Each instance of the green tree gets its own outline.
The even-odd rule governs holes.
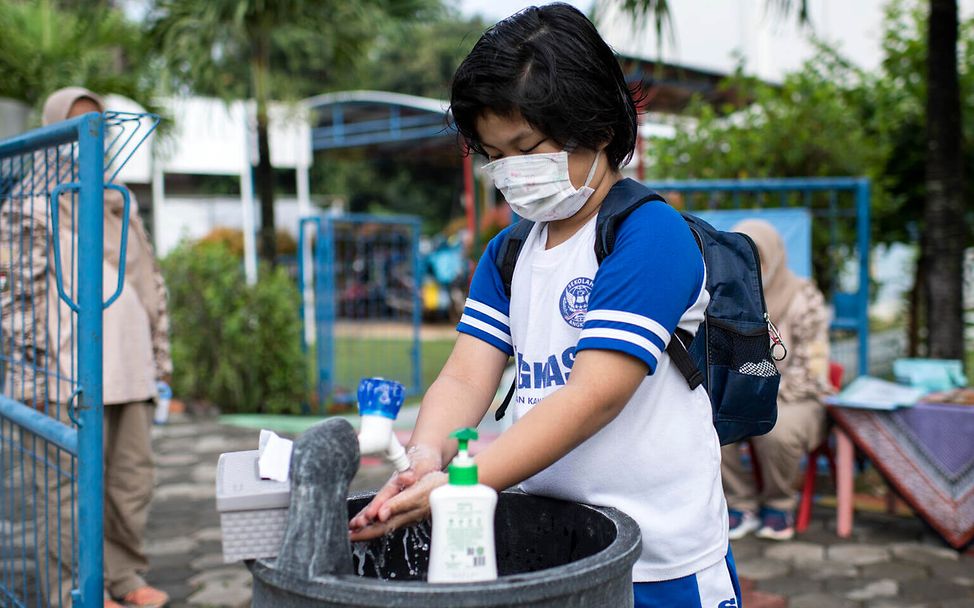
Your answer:
[[[812,177],[865,175],[878,179],[884,156],[882,147],[875,145],[860,103],[861,89],[866,77],[825,47],[798,72],[787,75],[779,87],[738,75],[724,83],[752,102],[739,112],[733,107],[716,108],[700,100],[693,103],[688,112],[694,119],[692,125],[680,128],[673,139],[649,140],[646,153],[648,175],[655,178],[702,179],[725,178]],[[813,231],[813,270],[820,287],[828,294],[834,289],[835,268],[842,263],[843,250],[829,247],[832,234],[827,227]],[[892,237],[893,232],[884,232],[880,226],[896,226],[899,235],[905,234],[897,213],[882,213],[888,207],[881,181],[877,181],[874,194],[873,232],[881,241]],[[841,221],[836,227],[842,242],[855,242],[855,226]],[[805,203],[826,207],[829,203],[828,196],[812,195]]]
[[[374,150],[356,149],[336,151],[320,155],[313,168],[315,191],[338,195],[347,200],[349,210],[355,212],[390,212],[414,214],[422,217],[424,232],[431,234],[441,231],[453,217],[463,212],[460,203],[462,180],[459,142],[451,139],[445,148],[430,149],[424,140],[404,144],[399,150],[376,155]],[[478,18],[462,18],[455,10],[445,9],[433,19],[422,22],[397,22],[388,24],[365,59],[357,69],[334,83],[334,89],[374,89],[447,100],[453,73],[488,25]],[[447,128],[445,115],[442,127]]]
[[[186,398],[218,404],[224,412],[299,413],[303,399],[307,397],[306,362],[300,346],[301,323],[298,313],[300,298],[293,281],[282,268],[266,268],[255,285],[245,284],[240,258],[215,234],[209,239],[196,243],[182,243],[160,262],[167,283],[172,329],[172,354],[176,372],[173,378],[175,391]]]
[[[888,4],[883,46],[884,56],[881,70],[874,78],[864,105],[873,107],[873,116],[869,119],[876,139],[886,146],[886,160],[882,168],[889,209],[898,211],[913,229],[903,240],[915,240],[919,234],[920,252],[911,299],[909,328],[911,354],[921,354],[922,329],[936,317],[930,313],[927,287],[933,279],[927,273],[939,260],[926,244],[930,232],[927,228],[927,165],[928,161],[927,100],[928,81],[924,77],[928,60],[928,3],[911,0],[897,0]],[[961,59],[958,66],[959,85],[962,98],[971,100],[974,89],[974,18],[960,24],[956,48]],[[967,172],[974,170],[974,104],[966,103],[963,107],[963,162]],[[966,203],[953,219],[959,232],[974,221],[974,193],[969,188],[960,192]],[[928,331],[927,354],[932,353],[932,337]],[[956,237],[970,242],[970,233]]]
[[[930,0],[930,6],[927,34],[926,81],[926,204],[924,208],[924,232],[921,241],[921,258],[926,269],[925,300],[927,316],[928,355],[935,358],[965,359],[963,304],[963,261],[968,231],[964,218],[963,126],[957,56],[958,12],[956,0]]]
[[[438,159],[411,154],[408,148],[402,152],[376,156],[370,152],[353,149],[329,154],[315,163],[312,175],[315,190],[330,193],[345,200],[349,212],[378,214],[391,213],[415,215],[421,218],[423,231],[426,235],[441,232],[452,219],[464,213],[459,199],[463,186],[458,147],[455,157]]]
[[[456,10],[445,8],[438,18],[420,22],[402,22],[390,23],[383,35],[379,37],[366,60],[360,63],[360,69],[355,72],[353,81],[344,82],[342,88],[375,89],[447,100],[453,75],[458,65],[469,52],[488,25],[478,17],[466,18],[459,15]]]
[[[912,191],[918,182],[913,161],[917,150],[922,150],[924,167],[922,178],[924,201],[922,208],[919,271],[925,298],[928,356],[964,359],[963,254],[970,237],[964,200],[968,196],[964,180],[965,152],[963,115],[961,109],[961,79],[965,77],[970,65],[969,61],[958,64],[958,54],[969,60],[972,52],[964,45],[958,46],[959,21],[956,0],[925,0],[927,7],[922,50],[922,69],[903,74],[905,65],[916,68],[917,44],[907,42],[904,47],[913,54],[900,57],[898,66],[888,60],[883,69],[898,74],[899,78],[885,87],[875,83],[859,100],[871,121],[871,133],[893,137],[886,151],[907,149],[907,158],[886,155],[883,170],[900,169],[899,202],[908,201],[902,195],[907,183]],[[621,0],[629,11],[637,15],[655,14],[658,34],[666,27],[669,3],[665,0]],[[785,14],[797,9],[801,21],[807,20],[809,0],[767,0]],[[903,95],[901,89],[917,89],[923,83],[920,120],[909,112],[916,109],[915,96]],[[896,32],[887,33],[887,53],[892,45],[902,41]],[[886,173],[874,173],[881,186],[889,185]],[[895,1],[890,13],[903,15],[902,5]],[[922,126],[922,145],[918,145],[915,126]],[[907,116],[915,120],[896,121]],[[906,214],[911,214],[907,207],[900,207]],[[836,131],[841,138],[849,135]],[[924,75],[918,82],[916,74]]]
[[[311,82],[318,82],[351,65],[369,49],[382,22],[387,19],[409,19],[421,16],[429,5],[428,0],[362,0],[355,2],[336,0],[157,0],[152,11],[151,36],[163,59],[165,79],[177,89],[187,88],[199,92],[215,92],[226,98],[244,96],[255,99],[258,162],[255,174],[261,212],[260,248],[262,257],[272,263],[275,258],[274,188],[268,136],[268,104],[272,96],[280,100],[295,92],[306,92]]]
[[[856,104],[863,75],[829,50],[822,48],[817,56],[805,64],[802,70],[788,75],[780,86],[773,86],[739,74],[726,80],[721,86],[732,88],[751,101],[747,107],[739,111],[733,106],[716,108],[702,101],[695,101],[686,113],[694,118],[692,125],[678,129],[674,140],[653,140],[647,154],[650,171],[658,177],[691,178],[735,178],[855,175],[867,172],[882,156],[869,140],[870,133]]]
[[[146,69],[146,49],[142,41],[138,24],[130,22],[120,10],[101,3],[87,5],[51,0],[7,0],[0,3],[0,33],[0,96],[21,100],[31,105],[38,105],[49,93],[64,86],[81,85],[96,91],[118,93],[129,97],[149,108],[151,104],[152,80]]]

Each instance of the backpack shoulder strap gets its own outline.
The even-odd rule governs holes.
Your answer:
[[[659,194],[633,179],[627,178],[616,183],[610,190],[603,201],[598,213],[596,229],[595,253],[599,264],[611,253],[614,247],[618,226],[634,211],[644,203],[655,201],[666,201]]]
[[[688,350],[690,344],[693,340],[694,336],[684,329],[678,328],[674,333],[666,347],[666,351],[673,363],[677,368],[685,379],[690,389],[693,390],[704,382],[704,377],[702,372],[692,358]]]
[[[693,390],[704,382],[704,375],[689,353],[690,346],[695,337],[684,329],[677,328],[667,346],[666,351],[677,368],[687,381],[689,388]],[[684,220],[688,223],[691,232],[702,255],[705,255],[703,241],[691,219],[696,219],[688,214],[683,213]],[[706,331],[706,318],[697,331]]]
[[[510,298],[514,271],[519,254],[534,224],[535,223],[528,220],[521,219],[508,230],[498,248],[494,262],[500,274],[506,296]],[[516,377],[502,403],[495,412],[495,420],[501,420],[505,414],[514,395],[516,384]]]
[[[510,299],[511,293],[511,286],[516,263],[521,249],[535,222],[522,219],[516,223],[508,230],[498,248],[494,262],[501,276],[506,296]]]
[[[662,196],[636,181],[631,179],[624,179],[614,185],[603,202],[598,213],[595,252],[599,264],[613,251],[618,227],[627,217],[644,203],[655,201],[665,201]],[[676,329],[665,350],[677,368],[685,378],[691,390],[703,383],[703,374],[689,354],[688,349],[694,337],[688,332],[681,329]],[[690,228],[698,245],[702,250],[702,244],[698,235]]]

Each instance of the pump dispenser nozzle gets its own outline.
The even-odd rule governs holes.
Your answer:
[[[402,384],[381,378],[365,378],[360,381],[357,393],[361,424],[358,437],[361,455],[381,453],[391,462],[400,473],[410,468],[410,463],[401,444],[393,431],[393,423],[396,418],[404,400],[404,388]]]
[[[459,429],[449,436],[458,440],[458,453],[449,466],[449,483],[453,485],[476,485],[478,481],[478,470],[475,461],[468,453],[468,442],[478,439],[477,429],[468,427]]]

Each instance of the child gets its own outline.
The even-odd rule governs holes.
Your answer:
[[[448,433],[459,427],[475,426],[487,411],[509,357],[515,356],[518,386],[512,404],[514,425],[477,456],[481,482],[499,490],[518,484],[527,492],[620,509],[638,521],[642,532],[642,552],[633,570],[635,606],[740,606],[740,595],[727,536],[727,511],[721,487],[719,442],[712,424],[710,402],[704,388],[691,390],[664,350],[677,326],[695,333],[708,302],[702,256],[687,225],[676,211],[661,202],[643,204],[620,224],[613,252],[599,266],[594,252],[595,222],[601,202],[622,177],[619,168],[633,153],[637,124],[635,105],[615,56],[585,16],[566,4],[553,4],[524,10],[488,29],[457,70],[452,87],[451,106],[455,124],[471,149],[489,157],[485,169],[517,215],[536,222],[518,258],[508,298],[494,261],[503,233],[491,241],[476,270],[452,354],[424,398],[410,444],[411,470],[393,477],[366,508],[350,521],[351,540],[365,540],[429,516],[428,492],[447,481],[441,469],[457,450]]]

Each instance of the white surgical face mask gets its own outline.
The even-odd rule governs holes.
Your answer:
[[[507,157],[487,164],[483,168],[503,195],[514,212],[523,218],[533,221],[555,221],[571,217],[580,210],[594,191],[589,185],[594,176],[599,156],[598,151],[583,186],[577,189],[571,184],[568,167],[568,151],[554,153],[541,153]]]

